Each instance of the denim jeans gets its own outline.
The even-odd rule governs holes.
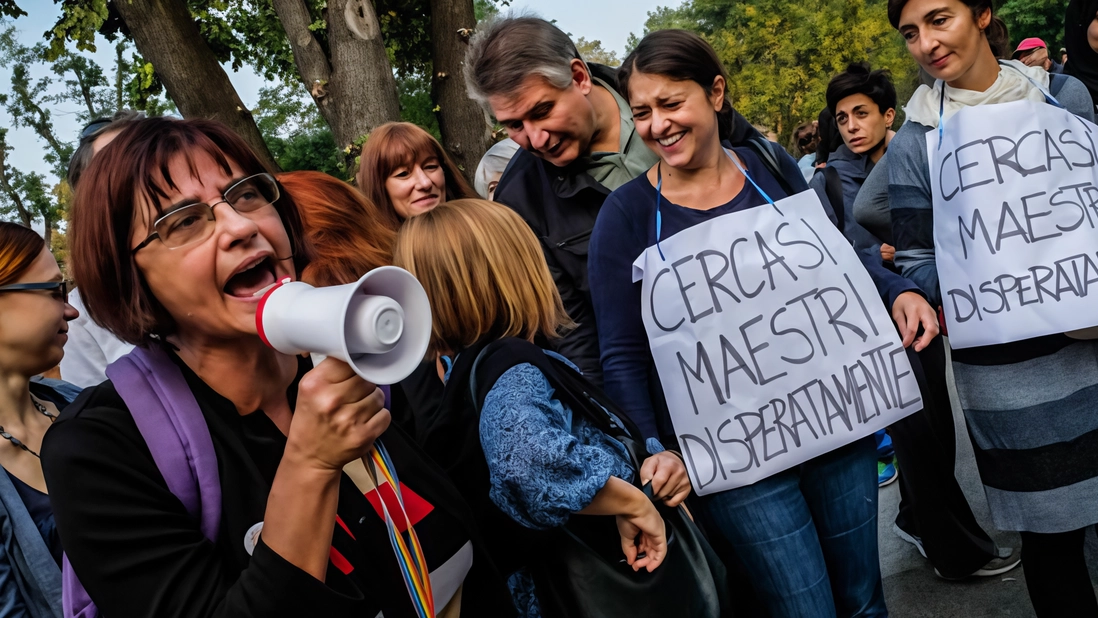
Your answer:
[[[727,538],[745,564],[750,579],[772,618],[887,617],[878,558],[876,453],[874,437],[870,436],[753,484],[705,497],[705,507],[721,533]]]

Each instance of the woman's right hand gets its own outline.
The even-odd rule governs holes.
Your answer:
[[[360,378],[349,365],[330,356],[303,376],[299,383],[296,408],[290,427],[286,448],[286,457],[321,470],[337,472],[346,464],[367,454],[375,441],[388,427],[391,420],[389,411],[384,408],[384,393],[375,385]]]
[[[616,520],[623,552],[629,565],[636,571],[644,568],[650,573],[661,565],[667,553],[667,543],[665,523],[655,506],[640,490],[634,490],[641,496],[636,513],[616,515]]]

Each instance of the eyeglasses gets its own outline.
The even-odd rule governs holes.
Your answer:
[[[131,251],[135,253],[158,238],[168,249],[176,249],[206,240],[213,233],[215,226],[214,206],[225,203],[241,214],[252,213],[272,204],[279,199],[280,193],[275,179],[269,174],[261,173],[240,180],[224,191],[221,200],[211,205],[200,202],[183,205],[159,217],[153,224],[154,231]]]
[[[806,146],[816,139],[816,134],[809,134],[804,136],[803,136],[798,139],[798,146],[802,147]]]
[[[11,284],[0,287],[0,292],[10,292],[44,290],[56,290],[55,299],[68,303],[68,295],[73,286],[70,281],[53,281],[51,282],[40,282]]]

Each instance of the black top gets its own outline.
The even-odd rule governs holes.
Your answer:
[[[218,541],[210,544],[164,481],[130,413],[110,381],[86,391],[62,415],[47,434],[41,455],[57,523],[68,557],[87,591],[105,616],[320,616],[372,618],[382,611],[387,618],[413,616],[413,610],[387,536],[383,519],[345,474],[341,482],[331,561],[324,584],[290,563],[261,542],[249,557],[244,544],[245,532],[263,519],[267,497],[285,446],[285,437],[264,413],[239,415],[232,403],[211,389],[175,356],[208,424],[219,465],[223,509]],[[423,499],[416,527],[430,568],[433,572],[472,538],[475,552],[474,566],[463,584],[462,615],[508,615],[511,605],[506,587],[483,554],[467,507],[436,465],[427,460],[398,427],[392,427],[382,436],[403,484]],[[291,404],[295,403],[297,379],[286,393]]]
[[[17,477],[6,470],[4,470],[20,497],[31,518],[44,540],[49,551],[57,565],[61,566],[63,551],[55,524],[53,514],[48,495],[27,484]]]
[[[5,471],[19,495],[32,520],[40,533],[56,563],[60,566],[63,552],[48,495],[29,485],[6,470]],[[69,403],[67,398],[48,385],[36,382],[32,382],[29,389],[35,398],[53,403],[59,411],[64,410]]]

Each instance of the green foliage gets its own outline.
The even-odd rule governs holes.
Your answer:
[[[1044,40],[1048,46],[1050,56],[1059,63],[1059,48],[1063,46],[1064,28],[1064,19],[1068,0],[1007,0],[995,3],[1000,5],[996,12],[1007,25],[1012,43],[1015,47],[1023,38],[1038,37]]]
[[[60,0],[62,15],[52,29],[43,34],[49,45],[48,60],[54,59],[65,50],[66,42],[72,41],[78,50],[94,52],[96,49],[94,40],[96,34],[108,17],[108,0]]]
[[[584,37],[578,37],[574,42],[582,58],[586,61],[614,67],[620,66],[621,60],[614,51],[609,51],[604,49],[600,40],[587,41]]]
[[[98,117],[108,116],[114,113],[116,105],[115,94],[101,67],[89,58],[64,51],[50,66],[50,70],[62,80],[65,87],[61,92],[45,97],[47,101],[57,104],[69,102],[80,102],[82,109],[76,115],[83,123]]]
[[[398,91],[401,115],[401,119],[421,126],[441,141],[441,136],[431,96],[429,79],[423,74],[413,74],[398,78]]]
[[[496,2],[492,0],[474,0],[474,15],[478,23],[496,16],[500,13],[500,9],[496,6]],[[509,0],[503,0],[500,3],[506,6],[510,4]]]
[[[279,83],[273,86],[260,89],[259,101],[253,111],[257,126],[280,167],[285,171],[300,170],[319,170],[338,177],[343,177],[341,165],[343,159],[332,133],[300,84]]]
[[[844,70],[850,62],[868,60],[874,68],[888,68],[903,102],[914,89],[918,69],[901,40],[887,21],[886,0],[803,0],[796,2],[785,0],[689,0],[678,9],[660,8],[650,13],[644,32],[667,28],[686,28],[697,32],[713,46],[729,74],[729,96],[733,106],[752,122],[775,128],[782,143],[787,142],[793,128],[802,121],[816,118],[825,105],[826,86],[831,76]]]
[[[160,116],[177,112],[175,105],[167,94],[151,63],[145,61],[143,57],[136,53],[131,56],[130,63],[121,69],[129,76],[128,80],[124,80],[124,104],[130,109],[143,111],[150,116]]]
[[[374,4],[391,63],[399,77],[419,72],[429,75],[431,62],[431,51],[429,29],[429,0],[374,0]]]
[[[11,70],[10,92],[0,95],[0,103],[11,118],[11,126],[31,128],[47,145],[43,158],[49,164],[58,178],[64,178],[68,161],[74,149],[73,144],[57,138],[54,134],[52,115],[48,104],[52,99],[46,94],[53,82],[49,76],[34,78],[31,73],[32,68],[43,69],[44,46],[28,47],[19,43],[15,27],[8,24],[0,35],[0,65]]]

